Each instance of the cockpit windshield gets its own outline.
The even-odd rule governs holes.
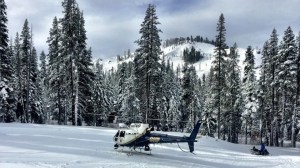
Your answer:
[[[124,137],[125,135],[125,131],[121,131],[120,133],[120,137]]]
[[[118,131],[115,135],[114,137],[118,137],[120,132],[119,129]]]

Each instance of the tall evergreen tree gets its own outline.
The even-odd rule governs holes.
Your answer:
[[[278,122],[274,120],[274,119],[278,110],[278,93],[276,92],[278,85],[278,84],[275,79],[277,74],[276,70],[278,66],[278,35],[276,29],[274,28],[271,34],[271,36],[269,40],[269,70],[266,72],[268,77],[266,80],[266,84],[267,86],[271,86],[269,91],[268,92],[268,97],[270,97],[270,102],[267,104],[270,104],[271,110],[268,121],[268,129],[270,137],[269,139],[270,139],[269,145],[273,146],[274,144],[274,135],[275,130],[273,125],[276,125],[274,124]],[[278,144],[278,141],[275,141],[276,144]]]
[[[140,102],[140,107],[141,111],[146,112],[143,115],[144,120],[147,124],[151,120],[150,124],[154,125],[158,125],[157,120],[159,116],[159,111],[158,106],[160,102],[160,97],[158,97],[158,93],[160,90],[161,83],[160,70],[161,70],[159,60],[159,56],[161,53],[160,45],[161,47],[161,42],[159,34],[162,31],[156,27],[159,23],[156,14],[156,10],[154,5],[149,4],[149,5],[146,11],[146,15],[142,24],[139,32],[141,36],[137,43],[139,47],[136,51],[136,55],[134,59],[135,72],[136,80],[135,82],[137,87],[136,90],[136,94]]]
[[[29,110],[29,102],[30,82],[30,65],[31,61],[30,61],[32,49],[32,42],[30,30],[28,23],[28,20],[26,19],[24,24],[23,29],[21,33],[21,53],[20,51],[21,57],[21,66],[20,64],[21,69],[20,73],[21,83],[21,97],[22,95],[21,101],[21,105],[23,109],[24,113],[23,119],[22,122],[26,122],[27,124],[30,120]]]
[[[13,78],[12,56],[12,52],[9,47],[8,44],[9,41],[8,36],[7,21],[8,23],[7,15],[6,11],[7,7],[4,0],[0,0],[0,117],[4,116],[4,121],[9,122],[13,121],[13,117],[11,111],[12,110],[13,98],[12,78]]]
[[[227,118],[226,122],[228,126],[228,140],[229,142],[238,143],[238,135],[241,123],[240,119],[242,107],[241,106],[241,85],[240,72],[240,68],[238,64],[239,60],[239,57],[236,44],[234,44],[234,46],[230,48],[230,52],[228,56],[228,66],[227,77],[226,77],[228,85],[229,86],[227,90],[229,94],[226,94],[226,104],[228,112],[227,111],[227,116],[224,117]]]
[[[53,20],[52,28],[50,30],[50,35],[47,40],[48,46],[48,60],[49,82],[50,98],[52,101],[50,102],[54,102],[50,106],[50,112],[52,111],[56,112],[56,115],[52,114],[49,114],[48,119],[50,118],[50,117],[55,119],[58,120],[58,124],[62,124],[63,118],[63,107],[62,103],[65,97],[65,91],[63,88],[63,75],[65,74],[62,58],[60,54],[60,46],[61,32],[57,18],[55,17]]]
[[[254,130],[254,128],[257,115],[257,111],[258,107],[256,93],[256,80],[254,68],[255,65],[254,58],[253,50],[251,46],[249,46],[246,51],[244,64],[245,64],[244,70],[244,74],[242,82],[243,82],[243,97],[245,106],[244,109],[242,116],[244,118],[245,132],[246,137],[245,140],[246,145],[247,143],[247,138],[248,132],[249,130],[251,134]]]
[[[205,101],[204,108],[205,106],[202,116],[202,133],[205,135],[207,135],[212,136],[214,132],[215,133],[217,126],[217,113],[214,112],[215,108],[214,102],[213,89],[214,88],[212,84],[213,84],[214,80],[213,81],[214,76],[214,72],[212,66],[207,77],[205,80],[204,84],[205,88],[204,95],[202,96],[205,96]]]
[[[105,90],[104,76],[103,67],[99,62],[99,60],[98,59],[94,67],[95,79],[93,84],[92,99],[93,107],[94,111],[93,118],[94,121],[92,122],[96,125],[98,125],[102,124],[102,122],[106,115],[105,112],[105,105],[107,101],[105,95],[106,91]],[[86,123],[89,125],[91,125],[90,121]],[[87,118],[90,115],[86,115]]]
[[[78,5],[75,0],[64,0],[62,4],[64,17],[60,20],[61,26],[60,48],[59,50],[60,56],[59,60],[65,65],[64,74],[62,77],[65,82],[63,87],[66,91],[66,98],[65,98],[67,105],[66,109],[70,109],[71,117],[73,125],[81,125],[83,115],[87,109],[92,110],[92,104],[89,103],[90,101],[93,77],[93,73],[90,67],[92,65],[91,54],[91,50],[87,50],[86,43],[87,38],[86,36],[85,23],[82,12],[80,12]]]
[[[122,113],[122,118],[123,118],[125,123],[131,123],[142,122],[142,119],[139,107],[139,100],[138,100],[136,95],[135,94],[134,82],[135,80],[134,72],[132,72],[129,78],[125,79],[124,87],[123,94],[121,109]],[[130,71],[134,71],[133,67]]]
[[[267,132],[265,128],[267,128],[267,122],[270,117],[270,103],[268,96],[269,86],[267,84],[268,80],[268,76],[270,68],[269,49],[269,41],[266,41],[264,44],[262,52],[262,59],[261,72],[259,82],[258,96],[259,104],[259,108],[260,136],[260,140],[261,144],[262,142],[263,135],[267,141],[268,139],[266,132]]]
[[[17,96],[17,98],[16,96],[17,101],[16,118],[23,122],[24,108],[23,108],[24,103],[22,85],[23,87],[22,78],[22,72],[21,74],[22,69],[22,65],[21,50],[21,40],[18,33],[16,33],[16,37],[14,43],[14,58],[16,61],[14,65],[15,73],[15,79],[16,83],[15,92]]]
[[[7,22],[8,22],[7,18],[6,9],[7,7],[4,0],[0,0],[0,41],[0,82],[5,82],[9,81],[12,76],[12,69],[10,65],[10,59],[8,53],[7,54],[8,48],[8,41],[9,43],[8,35]]]
[[[226,32],[225,25],[225,19],[223,15],[224,14],[221,14],[217,25],[217,31],[216,42],[214,51],[215,55],[215,58],[212,63],[214,74],[215,74],[213,80],[212,87],[212,93],[215,97],[213,98],[214,102],[214,105],[216,109],[217,115],[217,120],[218,126],[217,128],[218,138],[220,138],[220,131],[222,123],[221,124],[221,119],[222,111],[224,103],[223,104],[224,97],[223,90],[226,86],[225,80],[225,76],[226,62],[224,58],[225,58],[227,54],[226,53],[225,48],[226,50],[226,40],[225,36]]]
[[[297,43],[297,56],[296,60],[297,66],[297,83],[296,100],[295,106],[292,117],[292,125],[291,142],[293,147],[296,147],[297,135],[299,133],[300,127],[299,125],[300,121],[299,103],[300,85],[300,33],[299,31],[297,38],[296,45]]]
[[[49,73],[46,60],[46,55],[43,50],[40,55],[40,63],[39,68],[40,66],[40,71],[38,76],[39,84],[40,87],[38,88],[41,89],[37,92],[40,92],[41,108],[41,112],[43,115],[43,121],[46,122],[50,117],[50,110],[47,108],[50,106],[49,91]]]
[[[284,131],[284,127],[291,127],[292,123],[292,117],[295,105],[295,94],[297,90],[297,60],[296,55],[297,57],[297,49],[295,41],[295,36],[291,28],[292,27],[288,27],[284,34],[283,39],[279,46],[279,50],[278,57],[279,65],[277,71],[278,76],[274,79],[279,83],[278,89],[279,103],[279,111],[275,117],[277,118],[276,127],[276,138],[275,142],[279,141],[277,138],[281,138],[281,146],[283,145]],[[278,144],[275,145],[278,146]]]
[[[29,96],[28,102],[29,100],[28,106],[30,114],[30,122],[39,123],[43,123],[43,115],[41,109],[41,96],[40,98],[41,93],[38,76],[39,71],[38,73],[37,54],[36,50],[33,46],[30,56],[30,61],[29,65],[30,65],[29,71],[30,69],[29,76],[29,93],[28,98]]]
[[[77,8],[77,4],[75,0],[65,0],[61,3],[64,9],[63,11],[64,17],[60,20],[61,26],[61,43],[60,50],[61,58],[60,58],[65,66],[65,75],[63,75],[63,80],[65,81],[64,88],[66,91],[66,102],[68,105],[67,109],[71,109],[71,117],[73,125],[77,125],[77,117],[76,111],[77,105],[76,100],[78,93],[76,92],[77,88],[76,81],[78,80],[77,75],[75,72],[77,63],[78,57],[78,53],[75,48],[77,44],[78,36],[77,37],[78,29],[77,30],[78,23],[78,17],[79,9]]]
[[[182,131],[186,128],[186,124],[190,121],[192,113],[191,112],[191,104],[194,98],[193,85],[194,84],[192,80],[191,73],[191,69],[187,63],[185,63],[183,69],[182,74],[183,72],[182,83],[182,92],[180,110],[181,114],[181,118],[180,129],[182,129]]]

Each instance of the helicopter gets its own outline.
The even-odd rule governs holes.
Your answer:
[[[166,134],[156,133],[152,133],[153,129],[154,128],[149,128],[149,124],[133,123],[131,124],[129,128],[125,125],[119,125],[120,128],[114,136],[113,139],[115,143],[114,148],[117,149],[121,146],[122,147],[128,147],[132,149],[136,150],[136,148],[144,148],[144,151],[150,151],[151,154],[151,151],[149,146],[150,144],[163,143],[181,143],[185,142],[188,143],[189,149],[189,150],[192,154],[194,150],[194,142],[198,142],[195,140],[201,124],[199,120],[195,125],[189,137],[185,136],[181,137],[182,136],[175,136]]]

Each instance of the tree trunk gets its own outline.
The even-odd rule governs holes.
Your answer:
[[[73,61],[71,55],[70,57],[71,69],[70,71],[71,75],[70,73],[71,77],[71,85],[70,83],[71,91],[71,105],[72,121],[72,125],[76,126],[77,124],[77,117],[75,113],[75,104],[76,94],[74,92],[74,75],[75,75],[73,70],[74,64],[73,66],[74,62],[74,59]]]
[[[247,131],[248,131],[247,128],[247,120],[246,118],[245,129],[245,144],[247,144],[247,134],[248,136]]]

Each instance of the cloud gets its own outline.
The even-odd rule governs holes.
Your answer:
[[[235,41],[240,46],[245,48],[249,45],[261,47],[269,37],[273,28],[277,29],[279,34],[282,34],[288,26],[292,27],[296,35],[299,30],[300,14],[297,9],[300,5],[300,1],[296,0],[249,0],[176,0],[81,0],[77,0],[80,8],[84,13],[85,20],[88,39],[88,45],[92,47],[94,58],[104,58],[113,57],[130,48],[132,52],[136,47],[134,41],[140,37],[139,33],[140,25],[144,19],[146,8],[149,3],[155,4],[157,8],[157,14],[161,23],[159,27],[163,32],[160,37],[163,39],[174,37],[183,37],[199,35],[213,39],[215,38],[217,21],[222,12],[225,17],[225,24],[227,31],[226,37],[228,45],[232,45]],[[33,26],[34,42],[39,52],[43,50],[47,51],[47,40],[54,16],[62,17],[62,8],[61,4],[62,0],[28,0],[24,1],[16,0],[5,0],[8,7],[9,31],[13,39],[16,32],[21,32],[26,17]]]

